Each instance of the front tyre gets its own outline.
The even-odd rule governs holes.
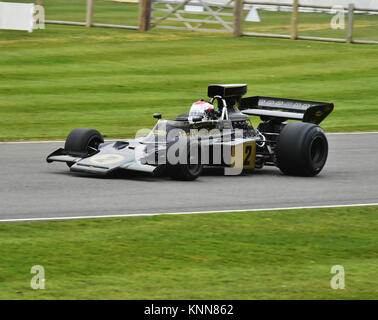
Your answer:
[[[321,171],[324,166],[327,159],[328,151],[328,142],[323,130],[319,126],[309,123],[288,123],[282,130],[278,139],[276,152],[277,160],[277,165],[284,174],[300,176],[315,176]]]
[[[78,128],[71,131],[66,140],[64,148],[68,153],[81,155],[83,156],[88,155],[98,150],[98,145],[104,142],[104,140],[101,133],[96,130],[87,128]],[[67,163],[70,168],[74,163]]]

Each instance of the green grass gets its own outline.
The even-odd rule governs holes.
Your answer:
[[[276,211],[208,214],[196,215],[77,220],[73,221],[0,224],[0,299],[378,299],[377,240],[378,207],[350,208],[312,209],[289,211]],[[32,265],[41,265],[45,268],[46,282],[45,290],[34,291],[30,287]],[[331,268],[335,265],[342,265],[345,270],[345,290],[330,289]]]
[[[335,110],[322,125],[328,131],[369,131],[378,129],[377,87],[378,83],[378,47],[371,45],[355,45],[253,38],[234,38],[228,35],[153,30],[148,33],[110,29],[47,25],[45,30],[38,30],[32,33],[13,31],[0,31],[0,140],[62,139],[75,127],[94,127],[110,138],[133,137],[138,129],[149,128],[153,125],[152,113],[161,112],[165,118],[174,118],[177,114],[187,112],[192,102],[206,97],[207,85],[213,83],[249,83],[249,95],[262,95],[335,102]],[[94,18],[96,22],[135,24],[137,20],[136,6],[128,4],[129,11],[121,11],[125,4],[97,1],[97,10],[101,9],[101,17]],[[46,1],[45,6],[47,19],[70,20],[79,20],[78,15],[84,14],[85,1],[70,1],[62,7],[60,0]]]

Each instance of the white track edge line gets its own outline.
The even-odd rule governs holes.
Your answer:
[[[365,132],[331,132],[327,133],[326,131],[326,135],[356,135],[373,134],[378,134],[378,131],[367,131]]]
[[[66,141],[62,140],[42,140],[40,141],[0,141],[0,145],[25,144],[42,144],[59,143],[63,143]],[[374,134],[378,134],[378,131],[373,131],[369,132],[336,132],[326,133],[326,135],[355,135]],[[105,142],[111,142],[118,141],[127,140],[127,138],[123,139],[106,139]]]
[[[162,215],[180,215],[195,214],[224,213],[247,212],[270,211],[294,210],[303,209],[311,209],[332,208],[355,207],[374,206],[378,206],[378,203],[362,203],[358,204],[345,204],[323,205],[308,206],[290,207],[266,208],[245,209],[225,210],[203,211],[181,212],[173,212],[151,213],[129,214],[107,215],[82,216],[60,217],[33,218],[5,219],[0,219],[0,223],[3,222],[20,222],[43,221],[73,220],[86,219],[118,218],[133,217],[155,216]]]

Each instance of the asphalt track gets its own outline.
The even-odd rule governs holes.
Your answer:
[[[167,178],[157,178],[143,175],[121,176],[105,178],[70,173],[65,164],[59,163],[48,164],[45,160],[47,155],[64,143],[0,143],[0,221],[7,221],[15,219],[36,219],[72,217],[128,215],[158,213],[166,213],[275,208],[378,203],[378,132],[365,134],[336,134],[328,135],[330,149],[327,164],[319,176],[311,178],[283,176],[278,169],[273,167],[266,167],[251,174],[235,176],[206,175],[193,182],[174,181]]]

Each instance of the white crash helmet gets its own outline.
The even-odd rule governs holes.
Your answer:
[[[213,104],[203,100],[201,100],[192,104],[189,114],[188,118],[190,122],[193,118],[204,118],[206,114],[206,112],[213,110],[214,110],[214,108]]]

